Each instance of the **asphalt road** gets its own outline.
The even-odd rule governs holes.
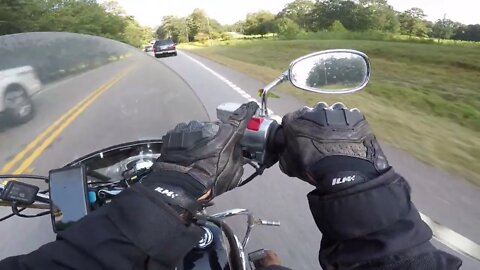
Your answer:
[[[75,158],[100,148],[122,142],[146,138],[157,138],[177,123],[194,119],[214,119],[216,106],[225,102],[243,102],[255,96],[256,90],[262,87],[261,83],[245,75],[205,59],[181,53],[176,57],[157,59],[147,56],[142,58],[134,57],[103,67],[49,86],[34,98],[38,112],[37,116],[25,125],[6,129],[0,132],[0,165],[8,164],[17,154],[67,111],[89,94],[100,92],[81,113],[69,123],[67,118],[62,121],[69,124],[56,126],[57,135],[44,138],[32,149],[37,149],[38,158],[30,152],[23,159],[34,161],[23,170],[45,175],[49,169],[61,166]],[[321,236],[317,229],[309,212],[305,196],[312,187],[285,176],[274,166],[253,183],[215,199],[216,205],[208,211],[213,212],[233,208],[247,208],[253,211],[257,217],[282,221],[282,227],[257,227],[253,233],[248,249],[265,248],[274,249],[279,253],[286,265],[298,269],[319,269],[317,254]],[[462,179],[447,174],[420,162],[401,151],[385,145],[385,150],[394,167],[409,180],[413,189],[413,200],[421,211],[434,220],[480,244],[480,190]],[[20,219],[16,218],[0,223],[3,244],[0,248],[0,258],[28,252],[53,239],[49,217],[33,219]],[[271,99],[270,108],[277,114],[282,115],[304,105],[291,97],[280,94],[281,99]],[[465,263],[463,269],[480,269],[480,262],[453,251],[434,240],[434,244],[461,257]],[[239,220],[234,222],[236,229],[241,224]],[[2,209],[1,215],[8,213],[8,209]],[[50,138],[52,143],[43,143]]]

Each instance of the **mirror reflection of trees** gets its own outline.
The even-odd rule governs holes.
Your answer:
[[[364,82],[367,75],[367,68],[365,60],[360,56],[348,53],[349,54],[331,54],[318,56],[318,60],[314,64],[310,71],[306,80],[306,86],[313,88],[318,88],[334,90],[339,89],[354,88],[359,86]]]

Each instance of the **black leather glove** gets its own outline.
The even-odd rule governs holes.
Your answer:
[[[168,203],[193,212],[198,209],[197,200],[210,192],[207,201],[238,186],[243,173],[243,157],[239,142],[245,131],[247,124],[259,108],[255,101],[241,105],[225,123],[219,122],[200,122],[194,121],[177,125],[174,130],[168,132],[163,138],[164,144],[159,159],[153,166],[152,173],[143,180],[144,185],[151,187],[162,195]]]
[[[377,177],[389,168],[388,162],[362,113],[356,109],[350,110],[340,103],[336,103],[330,107],[325,103],[320,103],[314,108],[304,108],[284,116],[282,123],[286,146],[279,159],[281,170],[289,176],[297,177],[314,185],[323,193],[333,193],[351,186]]]

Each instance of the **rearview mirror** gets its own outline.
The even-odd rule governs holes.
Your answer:
[[[365,87],[369,80],[370,76],[370,64],[367,56],[360,52],[352,50],[328,50],[307,55],[292,62],[289,69],[289,78],[292,84],[298,88],[305,90],[319,93],[336,94],[350,93],[358,91]]]

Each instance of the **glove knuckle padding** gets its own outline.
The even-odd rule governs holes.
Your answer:
[[[348,142],[344,143],[340,143],[332,142],[334,143],[327,142],[323,142],[312,140],[312,143],[318,153],[319,154],[324,157],[332,155],[337,155],[341,153],[346,156],[355,157],[365,159],[367,159],[367,148],[362,143]]]
[[[296,176],[306,180],[308,174],[307,169],[320,160],[329,156],[343,156],[363,159],[372,162],[379,171],[388,168],[388,163],[365,118],[361,112],[357,110],[350,110],[340,103],[337,103],[328,108],[325,103],[319,103],[314,109],[304,108],[293,113],[287,114],[284,118],[282,123],[284,132],[286,139],[286,149],[280,158],[280,165],[282,170],[289,176]]]
[[[164,146],[162,149],[162,154],[159,159],[160,163],[159,168],[167,169],[187,173],[197,180],[207,189],[213,188],[214,195],[220,194],[237,186],[243,172],[243,165],[241,161],[242,155],[241,149],[238,146],[248,122],[258,109],[258,104],[251,102],[243,105],[231,115],[227,122],[218,122],[214,123],[193,121],[187,124],[180,124],[173,130],[168,133],[164,137]]]

